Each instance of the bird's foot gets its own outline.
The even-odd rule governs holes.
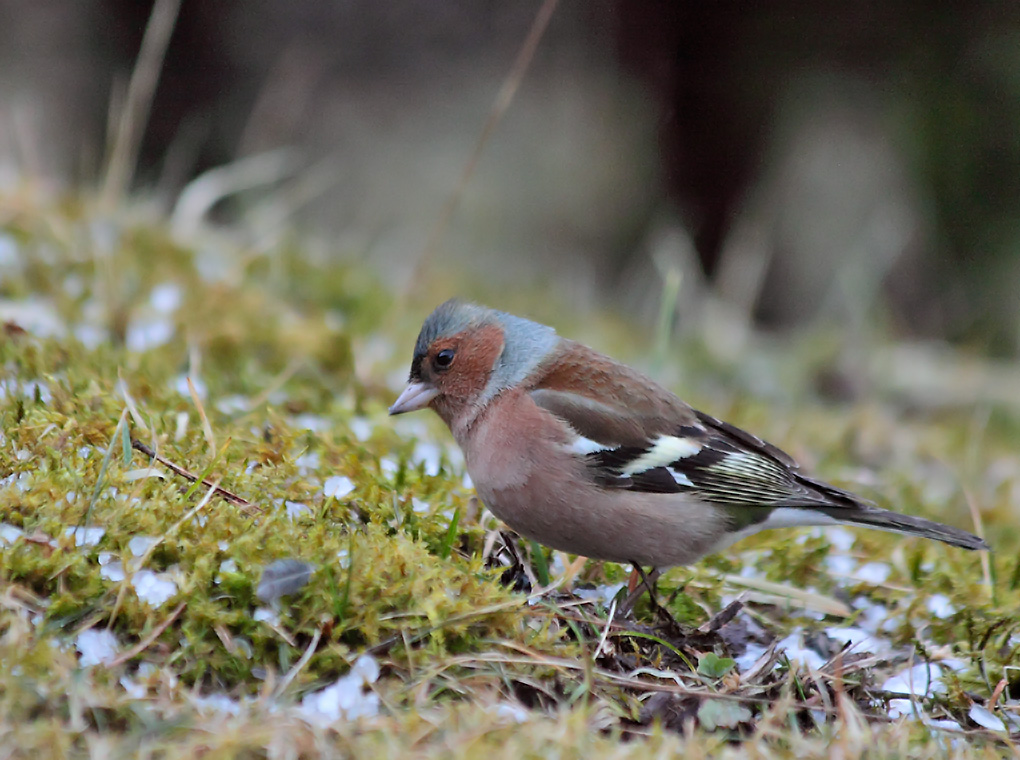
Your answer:
[[[652,608],[657,614],[661,609],[657,599],[655,585],[661,574],[660,570],[654,567],[647,575],[637,562],[632,563],[633,568],[627,589],[628,595],[617,609],[618,613],[624,616],[631,614],[635,605],[647,590]]]
[[[501,585],[526,594],[531,593],[534,583],[527,564],[524,560],[513,534],[506,531],[498,531],[492,545],[487,547],[486,556],[486,565],[490,567],[505,567],[500,576]]]

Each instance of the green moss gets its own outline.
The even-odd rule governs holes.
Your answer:
[[[611,630],[605,609],[553,594],[534,605],[499,584],[502,568],[487,568],[481,555],[494,522],[483,522],[446,431],[429,419],[394,424],[384,416],[392,393],[383,379],[405,362],[421,313],[395,303],[364,268],[311,257],[297,242],[267,253],[214,237],[192,242],[174,241],[159,220],[99,215],[86,199],[49,207],[21,207],[0,229],[16,244],[20,263],[0,279],[1,297],[34,302],[70,328],[50,336],[8,325],[0,338],[0,522],[24,533],[0,546],[0,707],[6,719],[2,741],[45,756],[82,754],[102,740],[164,757],[261,755],[284,740],[300,756],[313,756],[324,741],[354,756],[417,751],[433,756],[522,757],[555,740],[583,757],[615,757],[626,731],[644,733],[640,750],[715,753],[728,739],[700,732],[680,740],[668,716],[697,713],[697,698],[667,709],[648,696],[672,680],[634,673],[671,668],[690,690],[706,687],[683,664],[724,645],[720,639],[681,638],[641,602],[635,629]],[[1007,410],[993,409],[976,445],[972,409],[908,419],[885,408],[832,409],[791,391],[778,413],[774,400],[732,399],[718,389],[740,384],[739,373],[691,339],[688,356],[704,359],[661,368],[665,377],[680,377],[712,412],[758,431],[799,456],[810,451],[822,476],[874,463],[883,481],[875,490],[902,510],[966,524],[962,493],[977,494],[996,547],[989,590],[974,555],[878,533],[856,532],[855,559],[889,562],[889,580],[878,586],[837,582],[827,570],[828,539],[787,532],[757,538],[662,579],[660,595],[679,624],[704,627],[739,590],[723,581],[747,566],[770,581],[841,598],[864,595],[900,617],[890,636],[897,645],[945,648],[966,663],[942,701],[946,714],[964,720],[974,693],[983,698],[1020,665],[1014,610],[1020,608],[1020,566],[1013,496],[1020,487],[1012,443],[1020,424]],[[382,664],[383,715],[374,722],[336,726],[327,734],[263,708],[335,682],[367,650]],[[781,694],[796,694],[792,674],[770,671],[761,683],[742,684],[729,672],[711,688],[746,699],[756,727],[739,740],[785,758],[826,746],[826,730],[806,730],[768,712]],[[261,568],[286,557],[310,563],[316,569],[302,589],[280,599],[269,620],[255,620]],[[125,409],[127,432],[172,462],[217,483],[261,510],[253,514],[217,496],[188,519],[209,488],[188,481],[130,448],[115,433]],[[86,628],[109,629],[133,656],[110,668],[78,669],[74,637]],[[780,639],[796,625],[818,629],[831,624],[777,604],[750,601],[749,610],[763,630]],[[923,758],[942,745],[919,725],[887,726],[876,720],[872,730]],[[211,716],[190,702],[190,693],[264,699],[236,717]],[[161,604],[146,603],[131,583],[142,554],[145,567],[177,589]],[[925,490],[933,466],[963,473],[957,490],[941,498]],[[513,729],[494,706],[509,701],[534,707],[528,732]],[[623,582],[627,568],[589,562],[580,578],[595,584]],[[871,710],[867,692],[880,678],[849,672],[844,683],[861,710]],[[180,304],[161,312],[151,300],[153,289],[170,283]],[[165,339],[147,346],[137,332],[148,320],[165,323]],[[925,598],[944,593],[957,612],[942,618],[928,611]],[[811,341],[783,377],[815,371]],[[332,475],[351,479],[351,493],[327,497],[323,487]],[[73,528],[103,529],[96,545],[76,545]],[[145,697],[131,697],[120,677],[144,680]],[[801,677],[805,696],[824,706],[815,682]],[[188,374],[202,388],[199,409],[185,385]],[[109,338],[86,348],[84,326]],[[877,673],[892,673],[902,662],[878,663]],[[542,550],[555,581],[556,557]],[[136,539],[161,539],[149,552]],[[762,366],[781,366],[764,350]]]

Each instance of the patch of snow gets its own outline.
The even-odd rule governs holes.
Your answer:
[[[942,619],[949,617],[957,612],[955,607],[947,596],[943,594],[932,594],[926,601],[926,606],[929,612],[936,617]]]
[[[239,715],[241,708],[240,703],[225,694],[211,694],[203,696],[195,696],[191,697],[191,701],[200,711],[221,713],[232,715]]]
[[[86,348],[92,350],[97,348],[108,339],[107,331],[95,325],[89,324],[78,324],[73,329],[74,337]]]
[[[23,395],[28,398],[33,399],[37,396],[42,403],[48,405],[52,399],[52,394],[47,384],[33,380],[25,382],[22,388]]]
[[[233,642],[238,650],[245,659],[251,660],[254,654],[254,650],[252,644],[247,638],[239,636],[233,637]]]
[[[1004,721],[982,705],[974,704],[968,712],[968,717],[982,727],[992,731],[1003,732],[1007,729]]]
[[[295,521],[305,516],[311,516],[313,513],[310,507],[306,504],[288,500],[284,502],[287,517],[293,521]]]
[[[945,657],[938,660],[939,665],[955,672],[962,672],[968,667],[967,663],[957,658]]]
[[[317,452],[308,452],[298,457],[294,463],[301,473],[307,473],[315,470],[319,468],[321,460],[321,455]]]
[[[887,713],[889,718],[895,720],[901,717],[917,718],[917,711],[921,710],[920,704],[915,707],[915,703],[908,699],[891,699],[888,703]]]
[[[875,637],[871,632],[857,627],[849,626],[847,627],[830,627],[825,629],[826,634],[832,639],[843,645],[850,644],[850,652],[859,653],[865,652],[879,654],[889,652],[892,646],[887,640]]]
[[[374,657],[366,654],[359,657],[355,662],[351,670],[351,674],[361,678],[364,684],[371,684],[378,680],[380,673],[380,667]]]
[[[17,243],[14,237],[7,232],[0,234],[0,267],[13,267],[19,260]]]
[[[575,588],[574,593],[579,597],[586,600],[591,600],[599,602],[604,606],[608,606],[625,585],[625,583],[620,583],[609,585],[602,585],[592,589],[580,588]]]
[[[332,423],[327,419],[318,415],[308,414],[302,414],[291,418],[290,422],[295,428],[308,430],[314,432],[324,432],[328,430],[332,427]]]
[[[190,399],[191,395],[188,383],[189,376],[184,372],[174,378],[171,382],[171,387],[180,395],[185,398]],[[208,389],[205,383],[200,377],[195,376],[190,378],[193,386],[197,395],[200,399],[205,399],[208,395]]]
[[[499,720],[516,724],[520,724],[529,720],[531,713],[521,705],[507,702],[502,702],[492,706],[491,710]]]
[[[65,535],[74,536],[75,544],[78,547],[89,547],[97,545],[105,534],[105,529],[100,527],[69,527],[65,529]]]
[[[944,692],[946,687],[941,683],[942,671],[941,667],[936,664],[921,663],[911,668],[886,680],[881,686],[882,690],[892,693],[925,697]]]
[[[852,575],[855,579],[865,582],[877,585],[884,583],[889,577],[891,570],[887,563],[870,562],[860,566]]]
[[[754,643],[748,643],[743,654],[735,658],[736,665],[739,671],[743,673],[751,669],[758,661],[762,656],[767,651],[765,647]]]
[[[279,623],[279,617],[277,613],[271,609],[267,608],[257,608],[253,614],[253,619],[257,622],[266,622],[272,625]]]
[[[14,322],[36,337],[43,338],[62,337],[66,330],[66,325],[53,303],[47,299],[34,296],[14,300],[0,299],[0,322]]]
[[[825,660],[818,652],[804,646],[802,633],[801,629],[796,629],[777,644],[777,650],[784,653],[791,662],[799,662],[810,670],[818,670],[825,664]]]
[[[113,661],[117,656],[119,649],[119,643],[115,635],[109,630],[92,628],[83,631],[78,635],[75,641],[76,648],[80,655],[79,660],[80,667],[89,667],[99,664],[105,664]]]
[[[238,394],[235,394],[222,397],[215,402],[216,409],[224,414],[229,415],[247,412],[249,408],[250,400],[245,396]]]
[[[128,543],[128,548],[132,555],[137,557],[142,555],[158,542],[158,538],[143,536],[133,536]]]
[[[550,576],[554,578],[562,576],[566,571],[566,564],[564,560],[565,555],[561,552],[553,551],[549,565]]]
[[[428,513],[431,509],[431,505],[427,502],[416,497],[412,497],[412,508],[414,512],[419,514]]]
[[[120,582],[124,580],[126,575],[122,562],[115,559],[113,554],[109,552],[101,552],[98,557],[101,577],[106,580],[113,582]]]
[[[123,473],[121,477],[124,482],[132,482],[149,478],[166,479],[166,475],[160,470],[153,467],[139,468],[133,469]]]
[[[419,441],[415,446],[411,458],[412,462],[416,465],[423,464],[425,474],[431,477],[438,476],[441,470],[442,450],[438,445],[429,442]]]
[[[182,298],[182,292],[180,286],[175,283],[169,282],[156,285],[151,292],[149,301],[152,307],[157,311],[165,314],[176,311],[180,305]]]
[[[0,523],[0,546],[5,546],[13,543],[24,535],[24,531],[16,526],[6,523]]]
[[[329,498],[341,499],[353,492],[355,489],[355,484],[351,479],[345,476],[332,476],[327,478],[323,486],[324,495]]]
[[[743,578],[755,578],[762,577],[762,574],[757,567],[755,561],[758,554],[756,551],[753,557],[747,557],[748,553],[744,553],[744,563],[740,569],[739,576]]]
[[[133,699],[139,700],[144,699],[147,695],[148,690],[146,686],[126,676],[122,676],[118,681],[127,694]]]
[[[182,440],[186,432],[189,420],[189,414],[185,411],[181,411],[176,414],[175,421],[174,441],[178,441]]]
[[[140,319],[133,322],[127,327],[125,342],[127,349],[133,352],[142,352],[165,345],[173,337],[175,330],[173,323],[162,317],[157,318]]]
[[[887,632],[893,631],[902,625],[904,621],[904,617],[901,615],[894,615],[887,618],[881,625],[881,630]]]
[[[840,554],[830,555],[825,557],[824,562],[825,566],[832,574],[842,576],[851,576],[854,572],[857,566],[857,561],[852,557]]]
[[[380,701],[378,695],[365,687],[376,681],[379,675],[379,664],[369,655],[361,655],[348,674],[339,678],[333,685],[319,691],[305,695],[297,709],[298,714],[309,722],[318,725],[327,725],[339,720],[355,720],[361,717],[372,717],[378,713]]]
[[[132,576],[132,584],[140,600],[154,607],[160,607],[176,594],[178,589],[176,583],[165,574],[159,574],[147,569],[141,569]]]
[[[853,532],[843,527],[837,526],[832,527],[826,527],[822,529],[822,535],[827,539],[831,546],[841,552],[848,552],[854,544],[856,538]]]
[[[371,437],[373,431],[373,427],[366,417],[354,417],[349,422],[349,428],[357,440],[363,442],[367,440]]]
[[[4,478],[0,479],[0,487],[6,487],[11,486],[21,493],[24,493],[30,489],[32,477],[30,472],[22,472],[18,473],[12,473]]]
[[[428,425],[421,416],[416,417],[407,415],[401,415],[392,421],[394,431],[404,438],[426,440],[430,438],[430,430]],[[406,372],[399,384],[399,388],[403,389],[406,378]]]

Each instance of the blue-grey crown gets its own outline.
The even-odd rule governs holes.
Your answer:
[[[415,347],[415,361],[419,362],[427,354],[428,348],[435,340],[459,333],[469,328],[493,324],[498,325],[504,333],[504,349],[497,361],[482,397],[485,400],[525,379],[556,345],[559,339],[553,328],[514,315],[456,299],[451,299],[438,306],[424,322]]]

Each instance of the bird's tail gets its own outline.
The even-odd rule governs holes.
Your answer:
[[[943,542],[950,545],[970,550],[986,550],[990,548],[983,539],[967,531],[926,519],[880,508],[865,501],[856,495],[825,483],[798,474],[798,480],[824,495],[831,505],[815,506],[816,510],[850,526],[855,524],[871,528],[918,536]]]
[[[839,508],[824,511],[838,521],[848,524],[856,524],[873,528],[937,540],[954,546],[970,550],[986,550],[990,548],[983,539],[966,531],[927,519],[870,506],[863,506],[855,509]]]

